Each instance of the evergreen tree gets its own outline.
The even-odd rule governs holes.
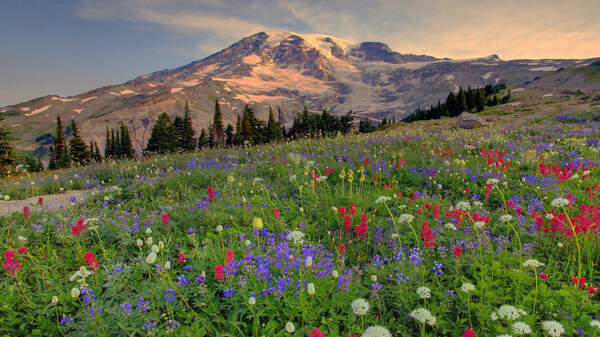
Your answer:
[[[57,118],[56,136],[54,141],[53,150],[50,162],[48,166],[49,169],[55,169],[66,168],[70,166],[70,159],[66,142],[63,129],[62,122],[59,115]]]
[[[178,116],[176,116],[173,121],[174,122],[170,126],[175,130],[174,135],[173,142],[174,150],[180,152],[184,151],[183,137],[184,125],[183,119]]]
[[[456,108],[454,116],[459,116],[462,112],[467,110],[466,95],[464,90],[460,86],[458,94],[456,96]]]
[[[187,100],[186,102],[184,116],[183,121],[183,125],[181,139],[182,137],[181,146],[184,151],[193,151],[196,147],[196,142],[194,136],[194,132],[192,124],[192,120],[189,113],[189,108]]]
[[[475,107],[475,101],[474,92],[471,88],[470,85],[465,93],[465,98],[466,106],[468,111],[473,111],[473,110]]]
[[[286,137],[286,132],[284,124],[283,114],[280,107],[277,108],[278,112],[278,124],[282,132],[281,131],[282,137],[282,139]]]
[[[104,157],[107,158],[111,158],[112,154],[113,148],[112,149],[113,144],[110,131],[108,126],[107,124],[106,131],[105,140]]]
[[[198,148],[205,148],[208,144],[208,140],[205,129],[203,128],[202,127],[200,135],[198,139]]]
[[[275,119],[273,111],[271,107],[269,109],[269,115],[267,124],[266,128],[265,139],[266,142],[279,141],[283,139],[283,135],[280,127]]]
[[[484,94],[484,90],[482,89],[477,89],[475,95],[475,100],[474,102],[476,111],[479,112],[483,111],[485,109],[486,101]]]
[[[71,138],[69,141],[69,150],[72,161],[76,164],[82,166],[86,165],[89,161],[89,157],[90,157],[87,146],[79,134],[78,127],[73,118],[71,121]]]
[[[224,127],[220,105],[218,101],[219,100],[215,100],[215,109],[212,126],[213,125],[212,129],[214,136],[214,140],[215,146],[222,146],[225,140]]]
[[[120,129],[120,147],[119,145],[120,153],[120,157],[130,159],[135,156],[135,151],[133,145],[127,126],[121,120]]]
[[[111,149],[110,154],[110,158],[117,158],[118,154],[118,142],[116,138],[115,132],[111,127],[111,136],[110,141],[111,145],[110,147]]]
[[[242,145],[243,141],[241,132],[242,128],[242,120],[240,114],[238,113],[236,122],[235,131],[234,141],[234,145],[238,145],[236,146]]]
[[[234,144],[235,137],[234,133],[234,129],[232,125],[230,124],[229,123],[225,130],[225,145],[229,147],[233,146]]]
[[[248,105],[245,105],[242,118],[241,126],[241,130],[240,137],[242,144],[246,141],[249,141],[252,145],[253,141],[252,137],[253,135],[253,129],[251,120],[252,118],[250,114],[251,110]]]
[[[3,124],[4,120],[4,115],[3,111],[0,115],[0,176],[6,175],[11,169],[14,164],[15,160],[15,154],[14,149],[10,142],[12,139],[9,131],[5,128]]]
[[[145,150],[145,154],[152,153],[167,153],[172,151],[174,147],[173,141],[174,131],[169,117],[166,112],[164,112],[158,116],[158,119],[152,129],[151,135]]]
[[[94,145],[95,151],[96,156],[95,159],[97,163],[102,163],[102,156],[97,143],[98,142],[94,141]]]
[[[209,131],[208,136],[208,144],[209,148],[213,148],[215,145],[215,138],[214,129],[214,125],[211,123],[208,128]]]

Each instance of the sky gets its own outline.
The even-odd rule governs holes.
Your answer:
[[[572,58],[576,59],[600,57],[600,4],[595,0],[368,0],[88,0],[2,0],[0,15],[0,107],[18,103],[51,94],[63,96],[75,95],[103,86],[122,83],[141,75],[164,69],[175,68],[215,53],[245,37],[261,31],[283,30],[299,33],[321,33],[357,42],[372,41],[387,43],[392,49],[401,53],[421,54],[458,59],[481,57],[497,53],[502,59]]]

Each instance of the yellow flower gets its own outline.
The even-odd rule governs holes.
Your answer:
[[[264,225],[262,219],[259,217],[254,217],[252,222],[252,226],[255,230],[259,230],[259,231],[263,229]]]
[[[344,179],[346,176],[346,174],[345,169],[342,169],[341,174],[340,172],[339,177],[340,179]]]
[[[348,178],[348,182],[351,183],[353,182],[353,176],[349,176]]]
[[[359,179],[359,183],[360,181],[361,183],[365,181],[366,177],[364,174],[365,173],[362,173]]]

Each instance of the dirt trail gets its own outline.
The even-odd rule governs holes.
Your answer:
[[[38,196],[22,200],[6,201],[0,201],[0,216],[9,216],[14,212],[22,212],[24,206],[29,206],[32,211],[39,211],[42,209],[38,204],[39,197],[42,197],[43,201],[44,209],[48,211],[56,211],[62,208],[66,209],[67,204],[71,203],[70,198],[75,197],[78,201],[90,191],[83,190],[68,190],[61,194],[54,194]]]

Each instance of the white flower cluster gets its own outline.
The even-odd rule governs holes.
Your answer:
[[[495,178],[492,178],[487,180],[486,185],[494,185],[499,183],[499,180]]]
[[[430,288],[426,287],[420,287],[415,290],[421,299],[427,299],[431,297]]]
[[[392,337],[392,335],[389,330],[384,327],[380,326],[371,326],[365,330],[362,336],[363,337]]]
[[[447,229],[453,230],[457,230],[456,226],[455,225],[451,223],[448,223],[443,226]]]
[[[401,223],[412,223],[414,219],[414,216],[410,214],[402,214],[401,216],[400,214],[399,221]]]
[[[500,222],[505,223],[513,220],[513,216],[508,214],[501,216],[499,220]]]
[[[456,209],[461,209],[467,211],[471,209],[471,204],[469,202],[461,201],[462,202],[458,202],[455,206]],[[450,212],[452,209],[453,208],[450,208]]]
[[[515,322],[513,325],[513,333],[520,335],[530,334],[533,332],[532,331],[529,325],[525,323],[521,322]]]
[[[590,326],[593,327],[600,329],[600,320],[593,320],[590,322]]]
[[[351,308],[353,312],[357,315],[365,315],[368,311],[370,307],[369,303],[363,298],[359,298],[354,300],[351,302]]]
[[[320,175],[317,179],[316,177],[317,182],[321,183],[321,182],[325,181],[328,177],[323,175],[321,177]]]
[[[533,268],[537,268],[541,266],[544,266],[544,264],[535,259],[529,259],[524,262],[523,262],[522,266],[525,268],[531,267]]]
[[[474,223],[474,227],[478,230],[480,230],[485,226],[485,222],[481,221],[479,221]]]
[[[496,312],[492,313],[491,317],[494,321],[498,319],[498,318],[510,320],[514,321],[518,319],[523,315],[527,315],[527,313],[523,310],[510,305],[503,305],[499,308],[497,314]]]
[[[558,337],[565,333],[565,329],[563,327],[559,322],[553,321],[544,321],[546,322],[542,322],[542,328],[549,336],[554,337]]]
[[[475,290],[475,286],[471,283],[463,283],[461,287],[461,291],[468,293],[474,290]]]
[[[421,323],[426,323],[432,326],[436,324],[437,319],[433,316],[429,310],[423,308],[419,308],[414,310],[410,313],[410,316]]]
[[[285,326],[286,331],[291,334],[295,331],[295,327],[293,323],[291,322],[287,322]]]
[[[291,231],[286,237],[287,240],[292,242],[295,245],[303,245],[304,243],[304,238],[305,234],[300,231]]]
[[[570,202],[566,199],[561,197],[559,197],[555,199],[550,204],[554,207],[563,207],[568,205],[569,203]]]
[[[376,200],[375,202],[376,204],[380,203],[384,203],[391,200],[391,198],[386,196],[379,196]]]

